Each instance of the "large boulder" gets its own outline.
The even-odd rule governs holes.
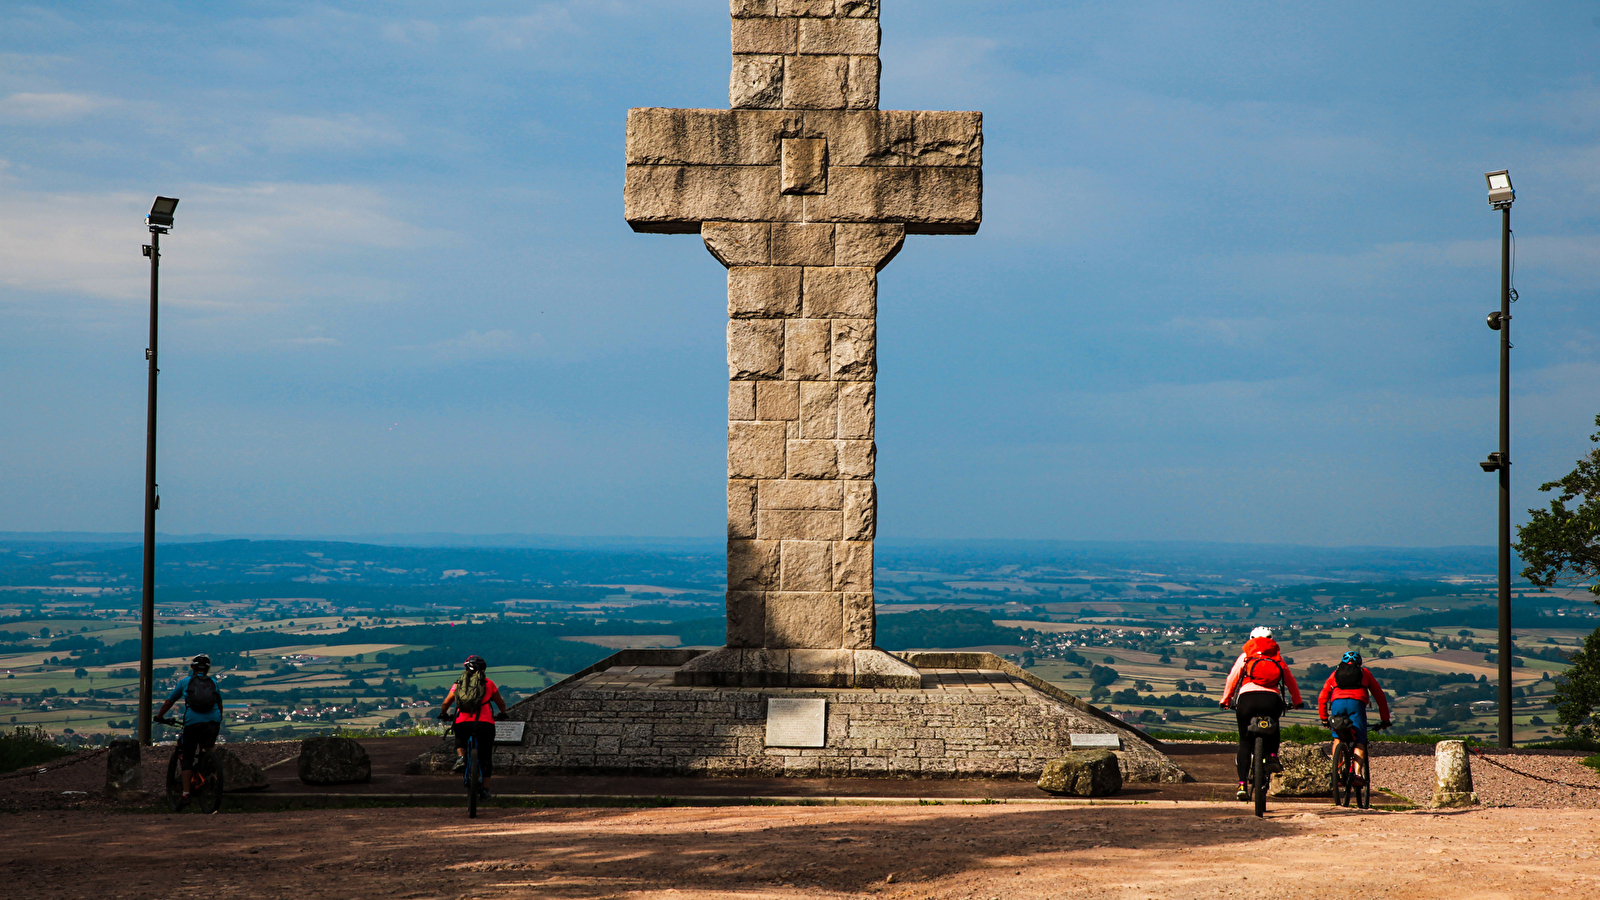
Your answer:
[[[107,752],[107,770],[105,791],[108,797],[115,799],[128,799],[142,792],[141,747],[135,739],[119,739],[111,742]]]
[[[371,761],[365,749],[353,739],[330,736],[317,736],[303,740],[298,762],[298,776],[303,783],[311,785],[325,785],[363,783],[371,781]]]
[[[1106,796],[1120,792],[1122,780],[1118,759],[1115,753],[1107,750],[1072,751],[1047,763],[1037,783],[1039,788],[1053,794],[1088,797]]]
[[[268,781],[261,767],[245,761],[236,754],[221,745],[215,747],[213,752],[218,762],[225,791],[244,791],[263,790],[268,787]]]
[[[1268,794],[1283,797],[1304,797],[1327,796],[1331,795],[1331,782],[1332,762],[1327,745],[1308,745],[1285,742],[1280,745],[1279,759],[1284,769],[1283,773],[1272,775]]]

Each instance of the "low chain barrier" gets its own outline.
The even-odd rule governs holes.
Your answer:
[[[32,779],[51,771],[68,767],[97,757],[107,752],[109,748],[100,748],[89,753],[54,764],[41,766],[34,766],[22,771],[0,775],[0,780],[7,780],[25,777]]]
[[[1469,748],[1469,752],[1481,760],[1493,766],[1520,776],[1554,785],[1590,790],[1600,790],[1600,785],[1570,783],[1518,770],[1495,760],[1487,755],[1482,748]]]

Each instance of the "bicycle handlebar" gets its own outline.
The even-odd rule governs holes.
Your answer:
[[[181,723],[169,717],[152,716],[152,722],[173,727],[181,727]]]

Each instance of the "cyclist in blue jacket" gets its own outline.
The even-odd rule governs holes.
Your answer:
[[[182,803],[188,803],[193,782],[193,770],[197,752],[213,750],[222,725],[222,700],[213,680],[209,677],[210,659],[206,654],[194,656],[190,665],[191,673],[177,681],[171,693],[154,718],[158,720],[165,718],[170,709],[182,698],[186,706],[183,729],[179,740],[181,767]]]

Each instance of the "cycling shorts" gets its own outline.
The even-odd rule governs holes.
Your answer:
[[[1333,699],[1329,704],[1328,711],[1330,720],[1341,713],[1349,717],[1355,732],[1355,744],[1368,744],[1368,729],[1366,717],[1366,706],[1362,701],[1349,698]],[[1333,737],[1338,737],[1336,732]]]

